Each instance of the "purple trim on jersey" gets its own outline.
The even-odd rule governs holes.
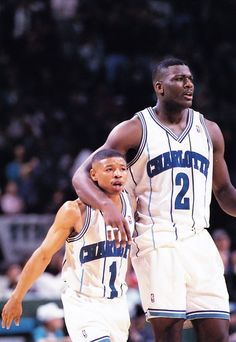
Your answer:
[[[200,121],[201,122],[206,134],[208,143],[211,147],[212,148],[213,148],[213,144],[208,130],[206,124],[205,120],[202,114],[198,113],[201,115],[199,115]]]
[[[191,111],[188,110],[187,124],[183,132],[178,136],[170,129],[168,127],[161,123],[154,111],[155,110],[151,107],[147,108],[149,113],[154,121],[169,134],[177,141],[181,143],[189,132],[192,126],[193,122],[193,111],[189,112]]]
[[[211,148],[213,149],[213,146],[212,141],[207,128],[206,125],[204,118],[202,114],[200,114],[200,122],[201,122],[205,132],[207,138],[208,148],[208,160],[210,160]],[[209,224],[205,216],[206,227],[209,227]],[[207,179],[206,177],[205,184],[205,188],[206,190],[207,183]],[[205,190],[205,195],[204,200],[206,204],[206,192]]]
[[[135,156],[127,165],[128,169],[129,168],[138,160],[142,153],[144,149],[147,139],[147,129],[146,122],[142,113],[143,112],[139,112],[137,113],[136,114],[137,118],[140,120],[142,129],[142,136],[141,140],[140,145],[137,152]]]
[[[191,168],[192,180],[192,186],[193,184],[192,189],[193,194],[192,207],[192,222],[193,220],[192,228],[196,233],[195,224],[194,215],[195,199],[195,188],[194,179],[193,164]],[[192,151],[192,147],[191,142],[190,135],[188,135],[189,141],[190,151]],[[205,188],[205,193],[206,195],[206,187]],[[206,181],[205,180],[205,184],[206,186]],[[206,177],[205,179],[207,179]],[[205,195],[204,196],[205,199]]]
[[[173,227],[175,230],[176,241],[178,238],[178,234],[176,225],[173,218],[173,199],[174,183],[173,175],[174,171],[172,167],[171,172],[171,186],[172,190],[171,190],[170,207],[170,213],[171,221],[173,225]],[[166,132],[167,139],[169,147],[169,151],[171,151],[171,147],[170,140],[168,132]]]
[[[76,241],[80,239],[84,236],[88,229],[91,221],[91,213],[92,211],[91,206],[87,205],[86,206],[85,218],[84,223],[81,230],[77,235],[75,231],[72,232],[72,233],[66,240],[68,243]]]
[[[153,178],[149,177],[149,183],[150,189],[149,196],[148,207],[148,211],[150,218],[152,222],[151,231],[153,246],[154,250],[156,248],[155,243],[154,232],[153,228],[155,224],[153,219],[151,211],[152,195],[152,179]],[[148,160],[150,160],[150,156],[148,142],[146,144],[147,148],[148,158]]]

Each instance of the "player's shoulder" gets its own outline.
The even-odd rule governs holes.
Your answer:
[[[219,145],[224,143],[224,140],[222,132],[219,126],[215,121],[209,120],[205,118],[204,118],[206,126],[212,141],[214,147],[215,147]]]
[[[81,226],[81,222],[82,216],[80,209],[77,203],[77,200],[69,200],[65,202],[64,202],[57,212],[55,219],[55,226],[59,229],[69,230],[72,228],[70,227],[75,227],[76,225],[80,227]]]
[[[127,120],[123,121],[116,126],[115,129],[120,129],[124,130],[124,128],[126,129],[139,130],[141,127],[141,125],[139,117],[136,115],[131,118]]]
[[[81,200],[77,198],[78,199],[73,200],[69,200],[65,202],[64,203],[61,208],[63,211],[69,215],[70,214],[81,212],[81,211],[85,205],[84,204]]]
[[[221,130],[218,124],[214,121],[204,118],[206,126],[210,134],[218,134],[222,131]]]
[[[110,133],[105,144],[103,146],[108,148],[112,148],[116,149],[122,153],[127,153],[128,150],[132,148],[137,148],[137,146],[139,146],[141,140],[142,134],[142,127],[140,121],[137,117],[134,117],[130,119],[120,123],[116,126],[113,129]]]

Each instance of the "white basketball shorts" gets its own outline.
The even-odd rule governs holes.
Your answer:
[[[104,342],[126,342],[128,338],[129,327],[130,325],[130,320],[126,298],[125,297],[109,299],[105,298],[93,298],[82,295],[76,292],[67,286],[62,292],[62,299],[64,310],[66,327],[71,338],[72,342],[89,342],[93,341]]]
[[[137,276],[142,304],[145,312],[147,320],[157,317],[164,317],[189,319],[212,318],[229,319],[229,311],[228,294],[224,277],[224,272],[223,263],[214,242],[206,229],[182,241],[176,241],[166,245],[160,246],[156,249],[149,252],[138,257],[132,256],[132,263]]]

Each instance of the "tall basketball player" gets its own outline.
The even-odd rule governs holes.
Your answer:
[[[157,98],[157,104],[139,112],[131,119],[120,124],[113,129],[102,148],[112,148],[124,153],[132,152],[134,157],[129,163],[129,185],[136,194],[138,218],[136,224],[137,234],[132,247],[132,262],[137,275],[143,308],[153,328],[156,342],[166,341],[177,342],[181,341],[182,326],[185,319],[191,320],[198,336],[198,342],[228,342],[229,307],[228,295],[224,279],[222,261],[208,232],[209,222],[209,212],[212,190],[221,208],[230,215],[236,216],[236,189],[232,186],[224,157],[224,138],[217,124],[206,119],[198,112],[191,109],[194,91],[193,76],[188,66],[182,61],[175,58],[168,58],[156,65],[153,71],[153,84]],[[121,240],[116,235],[116,241],[123,244],[126,239],[131,240],[126,221],[116,209],[111,201],[89,180],[88,173],[91,163],[91,157],[74,174],[73,185],[81,198],[102,211],[106,222],[110,225],[118,228],[121,233]]]
[[[127,342],[130,322],[127,303],[125,295],[127,288],[125,281],[127,267],[127,263],[130,247],[128,243],[123,247],[117,247],[110,228],[105,224],[103,216],[100,210],[96,210],[77,199],[64,203],[57,213],[54,222],[41,246],[35,251],[25,266],[15,290],[3,309],[2,314],[2,326],[9,328],[13,319],[18,325],[22,311],[22,301],[26,293],[34,282],[45,269],[54,254],[65,244],[65,256],[62,273],[63,284],[62,289],[62,298],[65,314],[65,322],[72,342],[85,341]],[[97,152],[94,156],[90,173],[91,179],[105,192],[117,209],[125,217],[132,233],[134,220],[129,197],[124,188],[127,177],[127,167],[126,162],[122,154],[114,150],[108,149]]]

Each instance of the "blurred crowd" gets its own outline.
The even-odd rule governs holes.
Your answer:
[[[236,179],[236,160],[232,157],[236,138],[233,132],[236,122],[234,112],[235,108],[236,66],[235,25],[232,25],[236,8],[235,2],[228,0],[219,4],[212,1],[190,1],[122,0],[115,2],[108,0],[9,0],[0,3],[0,113],[1,117],[0,138],[0,149],[1,159],[0,182],[1,198],[0,207],[1,213],[32,212],[37,213],[54,212],[65,199],[75,196],[71,183],[71,176],[83,157],[102,144],[111,128],[119,122],[132,116],[137,110],[155,104],[150,71],[152,64],[167,55],[174,55],[185,60],[192,66],[195,76],[195,107],[220,124],[225,135],[227,143],[227,154],[233,179]]]
[[[187,61],[194,71],[195,93],[194,107],[219,124],[225,137],[226,145],[226,157],[232,181],[236,186],[236,160],[234,153],[236,142],[236,118],[235,113],[236,65],[235,24],[236,2],[231,0],[220,2],[210,1],[138,0],[120,0],[116,2],[109,0],[9,0],[0,3],[0,154],[1,158],[0,179],[0,213],[10,215],[18,213],[54,213],[64,201],[77,197],[71,185],[71,178],[75,170],[91,152],[103,143],[109,131],[119,122],[129,118],[138,110],[156,104],[151,79],[151,65],[167,55],[174,55]],[[230,294],[232,317],[232,332],[236,331],[236,242],[232,233],[236,220],[227,218],[218,209],[212,211],[212,227],[225,226],[226,230],[214,230],[213,235],[224,261],[226,279]],[[146,326],[138,295],[135,275],[131,271],[128,276],[130,308],[133,319],[130,342],[152,341],[152,336]],[[42,285],[35,286],[29,296],[44,296],[51,298],[51,293],[58,294],[58,282],[49,280],[61,274],[57,267],[52,266],[40,280]],[[9,265],[3,278],[5,296],[13,289],[22,265]],[[39,290],[46,289],[42,295]],[[50,288],[51,284],[55,285],[54,289]]]

